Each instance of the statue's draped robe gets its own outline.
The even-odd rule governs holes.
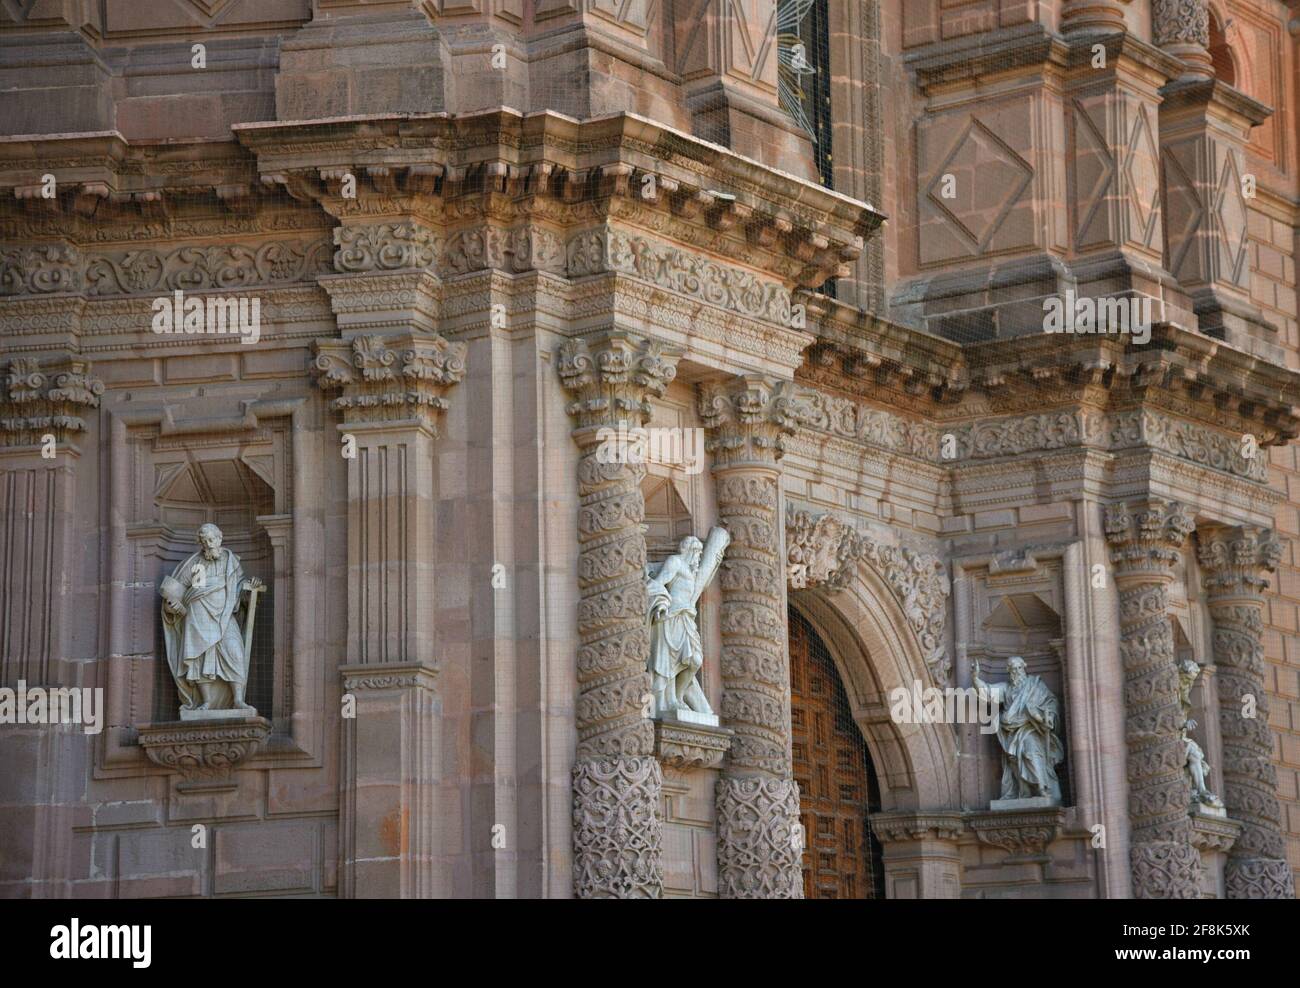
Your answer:
[[[989,693],[998,703],[997,735],[1004,752],[1000,799],[1028,798],[1037,795],[1033,786],[1042,786],[1050,797],[1059,800],[1061,796],[1059,782],[1053,767],[1064,759],[1064,748],[1051,725],[1059,723],[1058,703],[1055,697],[1039,677],[1027,674],[1018,686],[1009,682],[989,686]]]
[[[680,571],[666,584],[662,580],[664,566],[660,567],[658,576],[647,574],[647,617],[650,627],[650,652],[648,667],[654,678],[653,688],[658,692],[662,685],[667,701],[690,707],[686,695],[689,689],[702,713],[712,713],[702,689],[691,690],[690,685],[703,664],[703,648],[697,622],[697,601],[715,575],[731,537],[722,529],[716,528],[702,549],[699,568],[693,575],[690,570]],[[656,621],[653,615],[656,606],[662,603],[669,608],[664,619]]]
[[[202,703],[196,683],[219,680],[234,684],[247,682],[248,659],[244,649],[242,632],[233,615],[239,603],[243,572],[237,556],[223,547],[216,560],[206,560],[200,550],[178,565],[171,575],[186,588],[182,600],[187,610],[186,615],[174,615],[163,606],[163,627],[168,662],[184,707],[192,709]],[[194,586],[195,566],[204,567],[202,586]]]

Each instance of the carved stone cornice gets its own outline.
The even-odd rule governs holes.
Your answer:
[[[655,720],[655,753],[662,765],[679,769],[694,768],[718,768],[731,746],[733,732],[725,728],[675,721]]]
[[[1172,579],[1172,568],[1179,558],[1181,550],[1194,528],[1194,521],[1190,511],[1182,504],[1151,499],[1131,504],[1118,503],[1105,506],[1104,522],[1106,538],[1111,547],[1111,558],[1116,568],[1116,579],[1121,582],[1132,580],[1147,582],[1154,578]]]
[[[774,467],[783,454],[785,439],[794,433],[796,426],[808,419],[812,409],[793,382],[778,381],[759,375],[742,375],[724,382],[713,382],[701,386],[699,400],[700,417],[708,433],[705,449],[713,454],[715,469],[748,466]]]
[[[233,128],[240,142],[256,156],[262,181],[304,201],[317,202],[334,217],[420,217],[440,224],[491,219],[509,224],[531,216],[565,227],[595,222],[628,223],[663,235],[666,240],[737,258],[784,281],[814,287],[845,270],[884,217],[872,209],[828,193],[811,183],[771,169],[643,118],[621,115],[578,122],[546,111],[525,116],[503,109],[451,116],[379,116],[342,121],[238,124]],[[354,198],[343,198],[342,183],[350,176]],[[667,146],[678,146],[691,153],[664,154]]]
[[[562,384],[574,399],[566,409],[579,428],[615,426],[624,421],[630,426],[644,426],[649,420],[651,410],[650,399],[660,397],[674,378],[679,354],[657,342],[629,334],[613,331],[590,337],[580,337],[564,341],[559,347],[557,365]]]
[[[935,684],[949,683],[953,668],[945,644],[945,626],[950,585],[945,564],[940,558],[902,546],[890,545],[859,531],[830,513],[815,515],[787,503],[786,522],[787,572],[791,588],[821,587],[833,593],[844,588],[852,580],[857,566],[866,563],[890,587],[904,612],[921,649]]]
[[[339,667],[344,693],[418,688],[428,690],[435,688],[439,670],[436,665],[424,662],[387,662],[370,664],[352,664]]]
[[[1064,808],[1054,807],[1048,809],[1005,812],[974,813],[969,817],[968,824],[981,843],[1002,848],[1010,853],[1011,859],[1045,858],[1047,846],[1059,836],[1065,820]]]
[[[251,757],[270,735],[271,723],[263,717],[243,717],[214,721],[164,722],[143,726],[138,729],[139,743],[154,764],[180,774],[184,780],[176,786],[181,792],[230,789],[234,787],[233,770]]]
[[[1258,598],[1270,586],[1267,574],[1275,571],[1284,550],[1274,530],[1248,526],[1235,527],[1205,526],[1198,530],[1198,555],[1203,575],[1203,582],[1211,603],[1239,597]]]
[[[65,443],[72,435],[86,430],[85,414],[98,406],[105,389],[104,383],[90,373],[90,361],[71,358],[42,363],[33,358],[22,357],[10,360],[0,386],[0,446],[33,446],[42,443],[45,435],[53,435],[57,444]]]
[[[955,810],[936,810],[932,811],[896,811],[873,813],[869,816],[869,824],[873,832],[882,843],[933,841],[955,843],[960,837],[966,825],[963,812]]]
[[[394,336],[362,336],[349,340],[327,339],[314,341],[316,382],[323,391],[341,393],[330,401],[331,408],[342,413],[345,424],[417,420],[436,435],[440,415],[448,406],[444,394],[465,375],[466,343],[451,343],[435,333],[410,332]]]

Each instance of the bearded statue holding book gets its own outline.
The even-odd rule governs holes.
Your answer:
[[[182,702],[180,720],[201,720],[257,715],[257,711],[245,701],[253,627],[258,595],[266,590],[258,578],[245,578],[239,558],[230,550],[221,547],[222,533],[216,525],[208,523],[198,529],[199,550],[180,563],[161,583],[163,629],[168,665]],[[241,612],[246,616],[242,628],[236,616]]]

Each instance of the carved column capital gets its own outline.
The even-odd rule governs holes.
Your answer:
[[[574,399],[567,408],[578,429],[617,425],[621,421],[638,427],[648,422],[651,412],[650,399],[661,396],[675,377],[678,353],[658,342],[618,331],[611,331],[592,338],[582,337],[567,340],[559,346],[557,365],[562,384]]]
[[[779,381],[759,375],[742,375],[725,382],[707,384],[701,388],[699,407],[702,420],[710,433],[705,448],[714,455],[715,470],[734,466],[773,467],[783,454],[786,437],[793,434],[798,423],[812,418],[812,408],[792,382]]]
[[[1254,526],[1207,526],[1198,531],[1198,556],[1204,578],[1203,582],[1212,604],[1230,598],[1258,598],[1270,585],[1266,574],[1275,571],[1282,554],[1281,542],[1273,530]]]
[[[448,407],[444,394],[465,375],[466,344],[449,342],[436,333],[409,332],[393,336],[360,336],[349,340],[327,339],[314,342],[316,383],[325,392],[338,392],[330,406],[342,413],[346,424],[418,420],[436,436],[441,413]]]
[[[1188,66],[1187,77],[1213,78],[1213,62],[1209,55],[1209,10],[1206,0],[1152,0],[1152,21],[1154,41],[1160,47],[1179,58]]]
[[[1106,506],[1104,520],[1105,536],[1111,548],[1111,559],[1115,566],[1117,582],[1122,586],[1130,583],[1164,581],[1172,578],[1172,569],[1184,544],[1195,526],[1190,510],[1181,504],[1152,498],[1127,504],[1119,503]]]
[[[86,423],[82,417],[88,410],[97,408],[105,389],[102,382],[91,374],[89,360],[65,359],[42,363],[33,358],[16,358],[9,361],[7,370],[0,382],[0,446],[19,446],[40,445],[45,435],[53,435],[57,444],[65,443],[73,434],[85,431]]]

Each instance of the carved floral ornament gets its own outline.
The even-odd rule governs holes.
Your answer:
[[[73,433],[85,431],[84,411],[98,407],[105,388],[102,382],[91,374],[89,361],[71,359],[45,366],[30,357],[10,360],[0,393],[0,444],[11,446],[37,445],[45,435],[54,435],[56,442],[63,442]]]
[[[362,336],[349,341],[329,339],[315,341],[317,382],[322,390],[343,392],[331,401],[331,408],[344,413],[346,418],[372,421],[417,418],[435,429],[438,415],[448,407],[444,393],[463,378],[465,370],[466,343],[453,343],[434,333],[412,332],[395,336]]]
[[[1275,571],[1284,551],[1274,530],[1248,527],[1236,528],[1209,528],[1201,532],[1198,556],[1203,570],[1206,589],[1214,597],[1234,594],[1261,595],[1270,586],[1267,574]]]
[[[835,593],[850,584],[857,566],[864,563],[873,569],[891,589],[906,614],[935,682],[945,684],[951,681],[952,665],[945,647],[945,631],[950,582],[942,559],[904,547],[885,544],[857,530],[830,513],[818,515],[787,505],[786,536],[788,570],[792,588],[821,587]]]
[[[652,411],[650,399],[661,397],[676,375],[677,353],[657,342],[626,334],[611,333],[597,339],[576,338],[564,341],[558,349],[558,370],[562,384],[574,397],[567,410],[579,427],[617,424],[620,420],[639,427],[648,422]]]

